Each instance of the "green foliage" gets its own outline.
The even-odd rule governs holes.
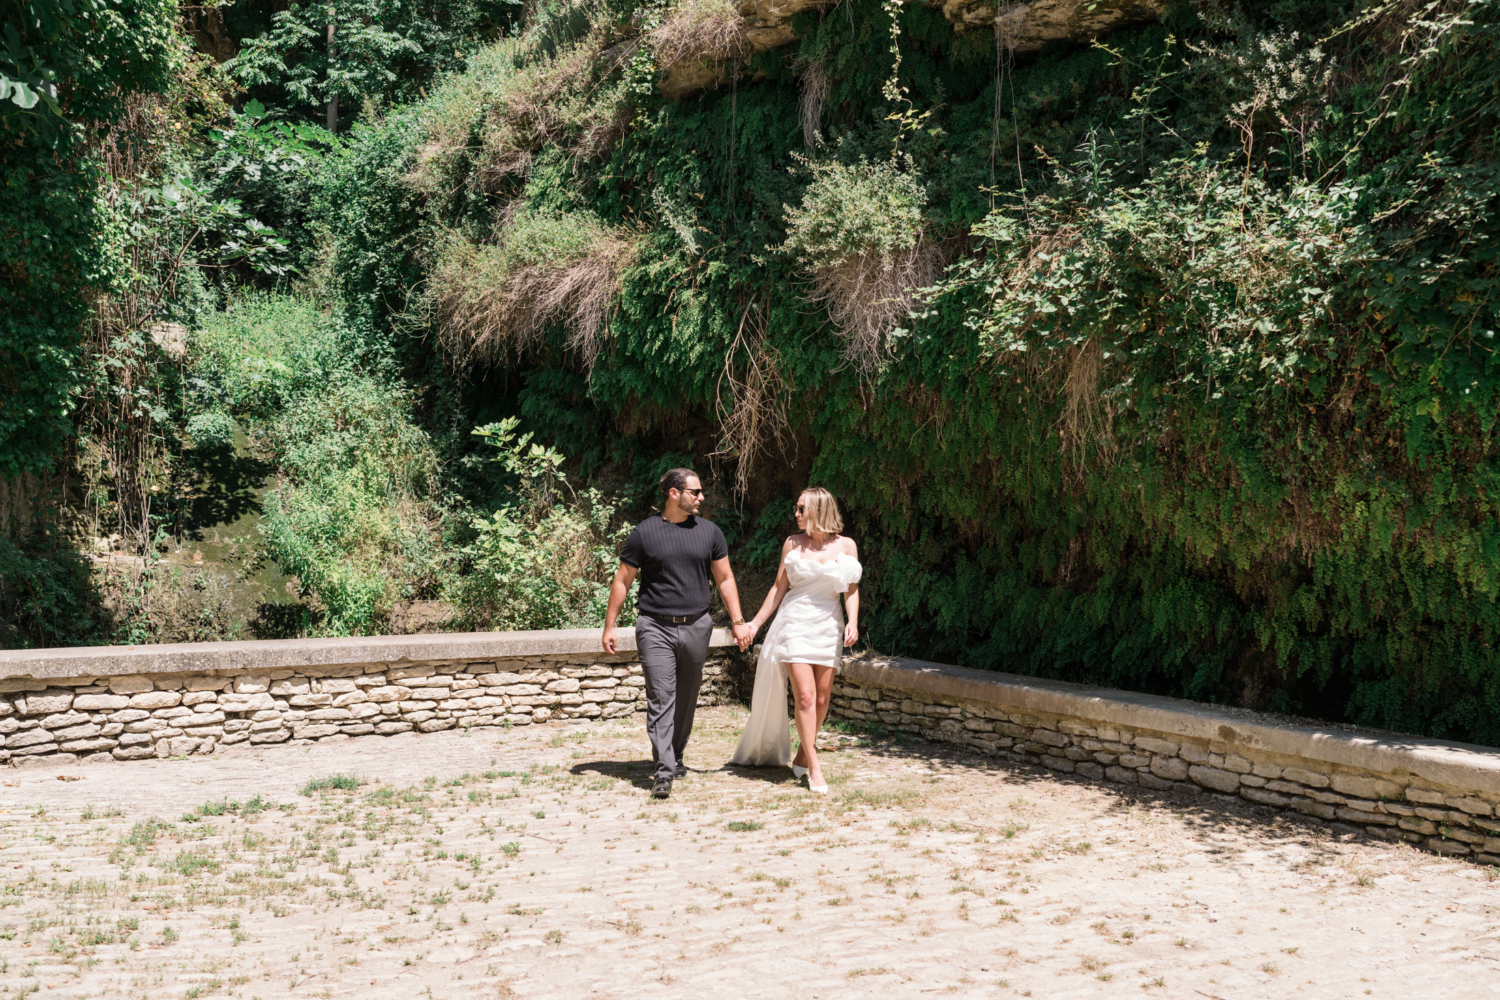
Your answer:
[[[475,39],[502,31],[520,0],[337,0],[321,4],[294,4],[273,14],[267,30],[247,40],[238,55],[225,65],[226,73],[280,107],[321,109],[333,102],[336,125],[338,101],[374,101],[377,105],[411,100],[439,75],[462,67]]]
[[[365,782],[355,774],[340,774],[311,779],[301,788],[301,794],[305,796],[311,796],[314,792],[327,790],[354,791]]]
[[[783,248],[809,269],[837,265],[868,252],[884,256],[912,248],[919,241],[924,225],[925,192],[910,168],[902,170],[889,161],[846,165],[835,162],[808,162],[813,178],[804,190],[801,205],[785,207],[787,238]]]
[[[1353,719],[1421,732],[1499,740],[1492,524],[1496,4],[1432,2],[1413,18],[1381,8],[1346,23],[1334,8],[1295,1],[1229,18],[1182,8],[1094,47],[1058,47],[998,68],[990,37],[956,36],[939,11],[854,0],[835,16],[799,15],[796,61],[758,56],[762,82],[659,105],[633,89],[630,128],[601,160],[563,129],[524,145],[487,142],[486,81],[542,78],[545,59],[523,45],[505,50],[503,69],[455,79],[434,99],[432,123],[409,116],[361,140],[362,217],[400,204],[400,223],[365,232],[342,226],[337,251],[354,301],[397,301],[433,263],[408,249],[455,227],[502,245],[528,223],[525,208],[592,213],[606,225],[651,218],[608,319],[608,346],[592,360],[567,353],[567,331],[555,323],[527,355],[497,354],[486,381],[505,388],[464,390],[471,404],[514,413],[590,467],[642,478],[660,454],[756,453],[716,437],[747,406],[787,421],[813,452],[809,477],[839,492],[870,565],[868,631],[877,646],[952,661]],[[846,369],[838,331],[801,278],[862,257],[899,256],[924,239],[959,256],[935,295],[891,331],[879,368]],[[828,139],[804,148],[795,71],[814,63],[826,81],[826,100],[806,112]],[[765,460],[748,479],[763,504],[798,485]],[[439,146],[444,183],[402,184]],[[893,272],[850,270],[845,285],[888,289]],[[569,99],[503,85],[561,115]],[[910,302],[901,285],[874,297]]]
[[[516,434],[518,419],[512,418],[476,429],[474,433],[499,452],[490,459],[506,473],[510,499],[491,515],[473,518],[474,539],[463,552],[471,566],[453,590],[457,616],[471,628],[528,629],[598,627],[603,624],[609,584],[617,564],[616,554],[630,528],[619,523],[618,508],[595,488],[575,493],[561,470],[564,455],[531,442],[531,433]]]

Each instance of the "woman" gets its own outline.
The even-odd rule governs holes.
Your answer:
[[[839,667],[841,646],[853,646],[858,639],[858,584],[862,571],[854,541],[841,535],[842,523],[834,497],[826,490],[816,486],[801,493],[794,510],[800,533],[785,540],[777,580],[750,626],[755,633],[775,614],[758,658],[751,714],[732,761],[746,766],[791,765],[795,776],[807,775],[811,792],[826,795],[829,789],[821,771],[815,747],[816,734],[827,713],[834,676]],[[791,757],[786,710],[786,684],[789,676],[794,694],[796,723],[801,746],[795,759]],[[844,594],[849,616],[846,626],[838,595]]]

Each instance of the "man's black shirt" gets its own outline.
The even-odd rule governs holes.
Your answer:
[[[626,539],[620,555],[621,562],[641,570],[637,606],[644,613],[671,616],[697,616],[707,611],[710,603],[711,562],[727,556],[727,545],[721,530],[710,521],[691,515],[678,524],[654,515],[638,525]]]

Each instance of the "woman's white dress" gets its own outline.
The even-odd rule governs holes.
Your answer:
[[[845,553],[822,563],[795,550],[786,556],[784,563],[790,586],[763,641],[757,662],[751,713],[731,763],[755,766],[788,765],[792,760],[789,734],[786,663],[806,663],[839,668],[845,617],[838,597],[861,579],[862,567],[857,559]]]

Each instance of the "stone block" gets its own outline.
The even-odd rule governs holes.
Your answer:
[[[456,725],[454,719],[444,719],[434,718],[418,724],[417,728],[424,733],[450,729]]]
[[[310,693],[312,689],[312,681],[304,676],[295,676],[274,681],[269,685],[268,693],[279,696],[290,696]]]
[[[127,732],[122,734],[117,738],[120,745],[125,746],[149,744],[153,742],[152,734],[148,733],[133,733]]]
[[[1424,835],[1435,835],[1438,831],[1437,826],[1432,821],[1414,817],[1403,817],[1397,822],[1401,829]]]
[[[412,665],[391,666],[387,668],[386,673],[388,679],[393,682],[401,679],[430,677],[435,673],[435,669],[432,665],[416,664]]]
[[[217,693],[210,691],[183,692],[181,705],[195,708],[201,705],[210,705],[217,702]]]
[[[126,709],[111,713],[108,717],[111,722],[126,723],[141,721],[150,718],[150,713],[139,709]]]
[[[1149,766],[1151,758],[1134,754],[1122,754],[1119,759],[1119,765],[1123,767],[1133,768],[1137,769]]]
[[[1121,783],[1134,784],[1138,782],[1140,775],[1134,770],[1118,766],[1105,768],[1105,776],[1108,780]]]
[[[129,703],[130,707],[149,710],[173,707],[179,704],[181,700],[181,693],[173,691],[154,691],[144,692],[131,696]]]
[[[137,675],[127,675],[109,678],[107,684],[111,693],[118,695],[130,695],[154,690],[154,685],[148,677]]]
[[[1291,782],[1315,788],[1328,788],[1331,780],[1325,775],[1318,772],[1300,768],[1293,767],[1282,769],[1282,779]]]
[[[317,739],[337,733],[339,729],[339,725],[328,723],[304,723],[293,726],[292,736],[297,739]]]
[[[1269,780],[1279,779],[1282,775],[1282,768],[1278,766],[1262,762],[1258,762],[1253,765],[1252,772],[1255,776]]]
[[[1219,792],[1230,793],[1236,793],[1240,786],[1239,775],[1226,770],[1198,765],[1189,766],[1188,775],[1192,781],[1203,786]]]
[[[1500,854],[1500,838],[1495,837],[1491,837],[1485,839],[1479,848],[1480,850],[1494,854]]]
[[[59,741],[59,751],[64,752],[86,752],[111,749],[118,745],[115,739],[95,737],[65,741]]]
[[[1483,844],[1488,838],[1483,834],[1458,826],[1449,825],[1444,828],[1440,828],[1440,832],[1445,832],[1446,837],[1474,845]]]
[[[1052,770],[1070,773],[1076,771],[1076,766],[1075,762],[1064,757],[1045,754],[1041,756],[1040,761],[1044,766]]]
[[[436,717],[436,712],[429,710],[421,710],[403,714],[403,718],[415,725]]]
[[[194,712],[190,709],[179,706],[174,706],[151,711],[152,717],[161,719],[172,720],[193,716]]]
[[[375,725],[370,723],[350,723],[341,726],[340,731],[344,734],[350,736],[357,736],[373,733],[375,729]]]
[[[72,706],[75,711],[89,711],[116,710],[126,708],[129,703],[129,698],[123,695],[105,694],[85,694],[74,697]]]
[[[1436,853],[1446,855],[1466,855],[1471,853],[1471,848],[1467,845],[1457,841],[1438,838],[1429,838],[1424,845],[1430,850]]]
[[[272,743],[285,741],[290,738],[291,732],[283,727],[264,731],[251,731],[249,738],[250,743]]]
[[[390,703],[406,701],[411,697],[409,689],[396,685],[389,685],[368,689],[367,694],[370,701],[380,703]]]
[[[50,742],[35,744],[29,746],[12,749],[8,748],[6,752],[19,763],[20,758],[31,757],[54,754],[58,751],[58,745],[54,742]],[[71,755],[67,755],[67,759],[71,759]]]
[[[1249,774],[1253,768],[1253,762],[1243,757],[1236,755],[1225,755],[1224,769],[1241,775]]]
[[[1062,755],[1076,763],[1090,760],[1090,756],[1087,751],[1079,747],[1071,746],[1063,749]]]
[[[344,708],[352,705],[369,702],[371,699],[365,691],[358,689],[339,694],[333,698],[331,707],[338,708]]]
[[[106,723],[101,726],[101,736],[110,737],[116,737],[124,731],[124,725],[119,723]]]
[[[404,714],[428,712],[437,707],[437,702],[428,700],[408,700],[400,703],[400,711]]]
[[[582,683],[577,679],[563,678],[550,682],[544,687],[547,692],[562,694],[573,693],[579,691]]]
[[[551,717],[552,713],[550,709],[545,707],[540,707],[532,710],[531,717],[534,722],[540,723],[548,721]]]
[[[302,708],[313,708],[329,706],[332,702],[333,698],[332,694],[314,693],[293,695],[288,698],[288,704],[293,707]]]
[[[219,739],[219,745],[230,745],[248,740],[250,734],[248,731],[227,734]]]
[[[53,743],[53,735],[47,730],[40,728],[26,729],[7,737],[5,744],[6,748],[13,751],[19,748]]]
[[[270,694],[264,692],[244,694],[221,694],[218,700],[218,705],[223,712],[253,712],[257,713],[275,711],[276,703]]]
[[[16,699],[16,706],[23,713],[29,715],[48,715],[66,712],[70,709],[75,696],[72,690],[49,688],[41,692],[30,693]]]
[[[1135,746],[1150,753],[1174,756],[1178,753],[1180,743],[1153,737],[1137,736],[1134,741]]]
[[[1383,814],[1370,812],[1347,807],[1337,807],[1335,816],[1346,821],[1365,825],[1394,826],[1398,822],[1396,818]]]
[[[1451,808],[1460,810],[1470,815],[1484,817],[1491,816],[1494,811],[1490,804],[1482,800],[1472,797],[1455,798],[1451,796],[1445,800],[1447,805]]]
[[[381,714],[380,706],[370,702],[363,702],[349,706],[349,711],[352,718],[361,719],[369,718],[377,716]]]
[[[216,692],[226,689],[231,683],[230,679],[210,676],[186,677],[183,682],[183,689],[188,692]]]
[[[93,738],[100,734],[101,727],[91,723],[80,724],[50,731],[54,739],[60,742]]]
[[[1188,763],[1176,757],[1159,756],[1152,759],[1150,767],[1151,773],[1160,778],[1175,781],[1180,781],[1188,779]]]
[[[1204,746],[1190,743],[1183,743],[1178,752],[1179,757],[1190,764],[1207,764],[1209,757],[1208,749]]]
[[[511,713],[504,717],[505,723],[515,726],[522,726],[531,724],[532,720],[531,714],[527,713]]]
[[[149,745],[128,746],[122,745],[112,750],[110,755],[117,760],[136,760],[156,757],[155,748]]]
[[[1256,776],[1252,774],[1240,774],[1242,786],[1247,786],[1259,788],[1264,787],[1269,783],[1267,779]]]
[[[268,692],[271,682],[269,675],[243,675],[235,677],[233,681],[233,692],[237,694],[260,694]]]
[[[1106,767],[1115,765],[1119,759],[1118,755],[1105,752],[1097,752],[1093,754],[1093,759],[1101,765]]]
[[[382,722],[374,724],[375,732],[381,735],[391,735],[410,731],[414,728],[412,724],[407,722],[392,722]]]
[[[41,728],[52,729],[57,729],[88,722],[90,717],[87,713],[75,712],[70,711],[51,715],[44,718],[40,721]]]
[[[424,701],[437,702],[448,699],[451,691],[445,687],[408,688],[411,699],[418,701]]]
[[[1299,812],[1327,820],[1335,819],[1335,807],[1314,801],[1308,798],[1298,796],[1289,799],[1290,808]]]
[[[1058,748],[1066,747],[1071,745],[1071,739],[1063,734],[1040,728],[1032,731],[1031,738],[1034,742],[1047,746]]]
[[[1431,805],[1445,805],[1446,797],[1442,792],[1417,786],[1408,786],[1405,790],[1405,798],[1409,801]]]
[[[1104,780],[1104,768],[1097,763],[1089,761],[1078,762],[1074,772],[1094,780]]]
[[[1402,797],[1403,788],[1394,782],[1374,777],[1341,773],[1332,775],[1331,784],[1333,791],[1350,797],[1370,800],[1387,799],[1396,799]]]
[[[351,677],[328,677],[319,679],[314,682],[314,692],[333,695],[345,694],[359,690],[355,679]]]
[[[1138,781],[1140,785],[1154,790],[1165,791],[1173,790],[1175,783],[1172,781],[1163,779],[1147,771],[1148,772],[1138,772]]]
[[[183,736],[159,741],[156,747],[158,756],[164,758],[190,755],[199,750],[205,741],[192,737]]]
[[[310,721],[317,721],[348,720],[353,718],[352,714],[348,709],[340,708],[325,708],[308,712],[306,718]]]
[[[1287,796],[1261,788],[1249,787],[1242,787],[1239,792],[1241,796],[1249,801],[1264,805],[1280,808],[1287,807],[1291,801]]]

